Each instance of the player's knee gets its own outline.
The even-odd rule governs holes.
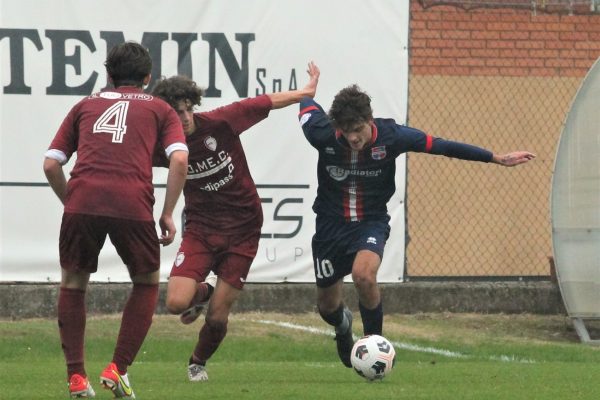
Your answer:
[[[359,288],[366,288],[377,284],[376,280],[376,276],[369,271],[364,269],[360,269],[352,271],[352,278],[355,286]]]
[[[174,314],[179,314],[186,310],[190,305],[190,301],[176,296],[168,296],[166,300],[166,307],[169,313]]]

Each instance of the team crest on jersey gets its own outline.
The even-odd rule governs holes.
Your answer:
[[[185,259],[185,254],[182,252],[178,252],[175,261],[175,266],[178,267],[182,264]]]
[[[208,136],[204,141],[205,146],[210,150],[213,151],[215,151],[217,146],[217,142],[215,138],[211,136]]]
[[[372,148],[371,151],[372,158],[375,160],[380,160],[385,158],[386,156],[386,150],[385,146],[378,146]]]

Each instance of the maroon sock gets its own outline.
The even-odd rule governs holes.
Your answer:
[[[116,364],[120,374],[125,374],[129,365],[131,365],[137,354],[146,336],[151,325],[158,298],[158,285],[134,284],[131,292],[123,312],[120,330],[116,346],[113,357],[113,362]]]
[[[192,305],[200,303],[207,301],[207,300],[210,295],[212,291],[208,284],[204,282],[201,282],[197,284],[196,289],[197,291],[193,298],[191,305],[192,303]]]
[[[58,323],[61,343],[67,366],[67,374],[69,379],[74,373],[87,377],[84,366],[84,340],[86,320],[85,290],[64,288],[61,286],[58,301]]]
[[[196,362],[203,364],[211,357],[225,337],[227,330],[227,323],[216,323],[207,321],[203,326],[199,333],[199,339],[192,356],[192,359]]]

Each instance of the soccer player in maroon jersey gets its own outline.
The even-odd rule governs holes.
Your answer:
[[[169,311],[175,314],[182,314],[182,322],[190,323],[197,318],[201,310],[200,305],[210,296],[204,324],[200,330],[198,342],[189,360],[188,375],[190,381],[206,381],[208,377],[205,366],[226,335],[229,314],[244,285],[249,269],[257,251],[263,219],[260,199],[249,170],[239,135],[268,116],[271,109],[279,109],[298,102],[304,97],[315,97],[320,71],[312,61],[308,65],[309,83],[302,89],[263,95],[247,99],[207,112],[194,112],[194,107],[200,104],[202,92],[190,78],[178,76],[160,80],[153,90],[153,94],[164,99],[176,110],[183,125],[189,149],[188,174],[184,189],[186,222],[182,242],[169,278],[166,303]],[[203,282],[211,270],[218,276],[214,290]]]
[[[115,88],[90,95],[76,104],[65,118],[45,155],[44,171],[50,185],[64,206],[59,242],[62,276],[58,301],[58,322],[63,351],[65,356],[71,397],[95,397],[84,366],[84,338],[86,319],[85,296],[90,274],[97,271],[98,255],[108,235],[129,272],[133,287],[123,311],[121,326],[112,360],[99,377],[103,386],[111,390],[116,398],[135,398],[127,373],[150,327],[158,296],[160,244],[167,245],[173,241],[176,231],[172,213],[185,181],[188,153],[181,124],[177,115],[170,106],[160,99],[144,93],[142,89],[149,82],[152,63],[148,50],[135,42],[126,42],[111,48],[105,63],[107,74]],[[153,216],[152,158],[157,145],[163,149],[169,168],[164,206],[159,222],[162,234],[158,237]],[[68,183],[62,167],[76,151],[77,158]]]
[[[477,146],[436,138],[416,129],[396,124],[393,119],[373,118],[370,97],[355,84],[340,91],[335,97],[328,114],[311,97],[301,100],[299,117],[306,139],[319,151],[317,196],[313,206],[316,216],[316,230],[312,242],[312,249],[317,288],[318,309],[323,320],[335,328],[338,355],[345,366],[351,367],[350,357],[353,345],[352,314],[342,300],[343,277],[351,274],[358,296],[364,335],[382,334],[383,314],[380,292],[376,278],[390,230],[387,204],[395,190],[395,158],[406,152],[424,152],[472,161],[489,162],[509,167],[521,164],[533,159],[535,155],[525,150],[499,155]]]

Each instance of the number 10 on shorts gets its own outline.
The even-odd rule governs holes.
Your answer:
[[[334,268],[332,263],[329,259],[320,260],[316,257],[315,267],[316,265],[316,277],[319,279],[328,278],[334,275]]]

